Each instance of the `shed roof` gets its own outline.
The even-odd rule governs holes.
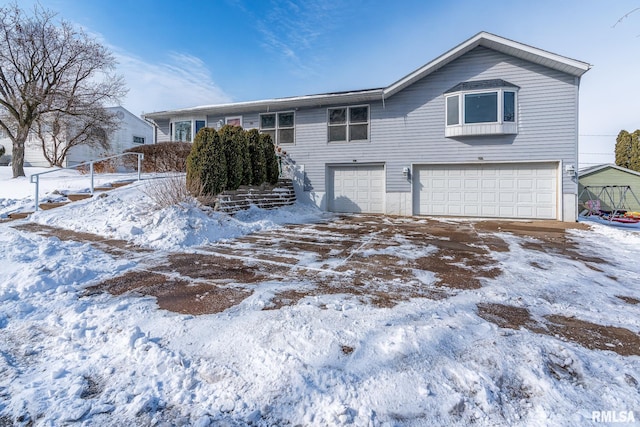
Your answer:
[[[640,172],[638,172],[622,167],[618,166],[614,164],[601,164],[579,170],[578,173],[579,178],[584,177],[603,170],[610,168],[615,169],[620,171],[638,176],[640,176]]]

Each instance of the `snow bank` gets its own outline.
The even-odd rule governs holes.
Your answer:
[[[154,299],[135,296],[83,295],[84,288],[125,271],[143,267],[134,259],[121,259],[82,244],[41,237],[0,224],[0,424],[45,426],[71,424],[104,426],[119,425],[299,425],[412,426],[435,425],[590,425],[592,411],[626,411],[639,409],[640,357],[624,357],[609,351],[589,350],[577,344],[526,330],[503,329],[481,319],[476,312],[477,303],[499,303],[528,308],[534,320],[552,312],[640,331],[640,305],[622,304],[616,294],[640,299],[638,285],[640,240],[639,233],[596,225],[589,231],[572,231],[572,240],[595,259],[589,269],[583,263],[549,252],[523,249],[524,239],[501,233],[511,250],[491,254],[504,274],[484,281],[481,289],[456,292],[442,300],[414,299],[390,308],[375,308],[341,294],[310,296],[278,310],[263,310],[277,290],[311,288],[314,283],[269,281],[252,285],[253,294],[231,309],[212,315],[193,317],[158,310]],[[271,211],[251,209],[233,217],[203,210],[191,204],[156,210],[142,189],[144,182],[110,192],[108,196],[33,215],[32,221],[129,241],[164,250],[180,250],[294,222],[326,220],[324,213],[303,205]],[[398,235],[395,240],[402,258],[411,258],[410,246]],[[433,273],[426,271],[417,275],[421,283],[434,284]],[[387,251],[363,248],[363,255],[374,256]],[[0,198],[8,199],[7,192],[0,188]]]

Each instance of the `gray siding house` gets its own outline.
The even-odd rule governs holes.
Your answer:
[[[147,114],[146,118],[155,122],[157,141],[182,140],[191,141],[199,128],[235,124],[269,133],[295,163],[297,195],[328,211],[421,215],[548,219],[571,221],[577,220],[578,96],[580,77],[590,68],[588,64],[484,32],[482,32],[385,88],[205,106]]]

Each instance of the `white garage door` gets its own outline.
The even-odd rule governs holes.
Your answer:
[[[486,217],[523,218],[555,219],[557,199],[557,165],[553,163],[531,163],[527,164],[450,165],[441,165],[419,166],[414,169],[414,213],[420,215],[440,215]]]
[[[361,166],[330,167],[329,171],[330,175],[329,209],[334,212],[357,213],[383,213],[384,209],[384,169],[382,165],[365,165]]]

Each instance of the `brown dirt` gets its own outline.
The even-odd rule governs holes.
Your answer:
[[[617,295],[616,297],[620,299],[629,304],[634,305],[640,304],[640,299],[635,298],[627,296],[623,296]]]
[[[546,322],[540,323],[531,318],[529,311],[525,308],[493,303],[483,303],[477,305],[478,311],[478,316],[503,328],[516,329],[524,328],[536,333],[557,337],[576,343],[590,349],[605,350],[613,351],[623,356],[640,355],[640,335],[624,328],[601,325],[570,317],[559,315],[551,315],[545,316]]]
[[[218,313],[236,305],[252,293],[248,290],[202,283],[191,283],[185,280],[172,278],[165,275],[146,271],[132,271],[86,289],[85,296],[93,295],[97,293],[108,292],[114,295],[122,295],[126,293],[137,293],[144,295],[156,297],[160,308],[179,313],[196,315]]]

